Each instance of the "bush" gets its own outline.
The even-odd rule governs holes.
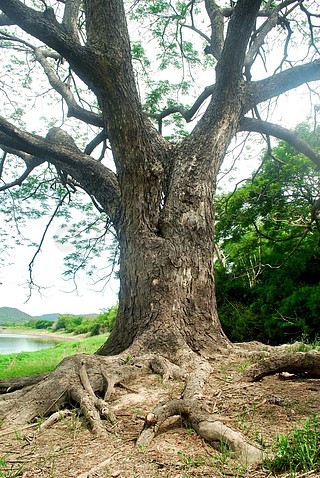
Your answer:
[[[31,319],[27,324],[28,327],[35,329],[51,329],[53,326],[53,322],[48,320],[42,319]]]
[[[106,333],[111,331],[113,327],[115,319],[117,314],[118,306],[116,305],[106,310],[97,316],[95,317],[89,317],[66,315],[59,315],[58,319],[54,325],[54,330],[64,330],[67,332],[72,332],[76,334],[89,334],[92,336]]]

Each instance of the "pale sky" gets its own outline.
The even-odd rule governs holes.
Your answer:
[[[35,283],[42,286],[40,293],[35,287],[29,299],[28,275],[29,276],[28,266],[33,256],[35,249],[27,246],[17,246],[12,250],[8,249],[4,257],[7,265],[0,268],[0,307],[15,307],[33,316],[49,313],[67,313],[78,314],[97,313],[117,303],[118,281],[114,278],[108,283],[103,282],[93,286],[94,278],[90,279],[84,273],[80,274],[77,283],[77,291],[72,281],[67,281],[61,277],[64,270],[63,258],[65,254],[69,253],[71,246],[58,244],[51,237],[57,233],[57,227],[53,224],[43,245],[41,253],[37,256],[33,270],[33,276]],[[38,227],[34,224],[38,221],[33,221],[29,223],[32,230],[32,239],[36,241],[41,238],[44,226],[41,222]]]

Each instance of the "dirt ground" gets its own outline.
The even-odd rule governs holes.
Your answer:
[[[96,438],[88,430],[83,418],[78,416],[76,410],[68,417],[62,419],[50,428],[40,431],[36,427],[23,429],[9,435],[2,429],[0,433],[0,478],[28,478],[158,478],[223,477],[264,478],[272,476],[291,477],[290,473],[273,475],[261,465],[247,469],[229,454],[216,451],[195,434],[194,430],[186,428],[178,416],[167,422],[148,448],[135,448],[135,441],[143,425],[144,416],[157,404],[180,396],[184,383],[177,381],[164,381],[157,375],[150,373],[138,382],[126,384],[130,389],[119,388],[112,404],[117,417],[117,423],[110,428],[106,438]],[[278,375],[265,378],[256,384],[239,381],[240,373],[255,359],[238,351],[216,357],[212,364],[213,372],[206,386],[206,396],[209,397],[211,410],[226,424],[245,434],[255,444],[259,443],[268,451],[278,433],[286,433],[300,425],[313,414],[320,414],[320,380],[299,378],[284,378]],[[312,471],[307,473],[297,473],[295,477],[320,477],[319,472]]]

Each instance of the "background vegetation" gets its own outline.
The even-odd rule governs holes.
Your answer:
[[[57,320],[53,322],[49,320],[36,318],[31,320],[27,323],[27,326],[34,329],[45,329],[54,331],[64,331],[68,333],[81,334],[89,334],[92,336],[106,333],[112,330],[117,311],[117,305],[116,305],[107,309],[103,312],[94,317],[83,316],[79,315],[79,316],[68,314],[59,314]]]
[[[259,340],[273,344],[288,342],[306,337],[310,340],[317,338],[320,322],[320,221],[319,214],[320,174],[309,160],[297,152],[286,143],[280,142],[271,155],[266,153],[262,165],[252,178],[246,181],[232,193],[219,195],[217,203],[217,214],[216,233],[219,246],[219,255],[216,259],[216,275],[218,308],[223,327],[229,338],[235,341]],[[305,124],[298,127],[300,133],[319,151],[320,131],[314,132]]]

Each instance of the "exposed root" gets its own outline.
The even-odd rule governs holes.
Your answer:
[[[0,383],[0,393],[10,393],[16,390],[18,390],[38,383],[49,375],[49,373],[40,373],[42,374],[37,374],[29,376],[21,377],[15,377],[7,379],[2,379]]]
[[[95,466],[90,470],[86,472],[82,473],[75,478],[90,478],[96,476],[97,472],[98,472],[106,467],[110,464],[111,458],[109,458],[107,459]]]
[[[7,401],[0,401],[0,412],[7,430],[17,430],[40,417],[50,417],[41,425],[34,424],[41,430],[69,413],[68,406],[78,407],[95,435],[103,435],[109,430],[106,420],[114,426],[117,420],[116,414],[112,409],[112,400],[116,395],[118,385],[134,394],[135,392],[131,385],[138,375],[149,370],[161,375],[164,380],[176,379],[184,381],[185,385],[181,396],[155,407],[153,411],[147,414],[143,430],[137,441],[137,445],[146,445],[150,443],[165,421],[170,417],[178,415],[203,438],[218,450],[222,442],[226,445],[246,464],[262,462],[262,453],[260,449],[248,443],[242,434],[226,426],[215,416],[209,413],[204,396],[204,387],[212,371],[209,362],[193,352],[187,346],[180,349],[174,364],[164,356],[144,355],[132,358],[129,353],[111,357],[92,355],[77,355],[63,360],[55,370],[22,394],[23,390],[9,394],[13,398]]]
[[[145,446],[149,445],[161,426],[169,417],[178,415],[182,417],[189,426],[193,428],[196,432],[215,448],[219,450],[222,443],[228,446],[245,464],[260,463],[262,460],[262,450],[248,443],[243,435],[226,426],[215,417],[202,408],[197,400],[183,400],[174,400],[163,405],[156,407],[152,413],[146,415],[144,428],[137,441],[137,446]]]
[[[71,397],[77,400],[80,405],[80,409],[87,418],[91,426],[93,433],[98,435],[103,433],[106,431],[100,419],[101,417],[105,418],[113,424],[116,422],[116,417],[109,408],[108,403],[104,400],[97,397],[92,388],[86,369],[85,363],[82,363],[79,373],[80,380],[84,390],[75,387],[75,389],[71,391]]]
[[[286,372],[294,374],[300,374],[302,373],[307,374],[313,378],[320,377],[320,353],[314,350],[307,352],[300,352],[288,353],[277,355],[261,360],[254,364],[245,371],[242,376],[243,380],[250,381],[252,382],[261,380],[263,377],[283,372]]]
[[[71,415],[72,413],[70,410],[66,409],[58,412],[53,413],[51,416],[42,423],[39,426],[39,430],[43,430],[44,429],[49,428],[55,423],[67,416]]]

